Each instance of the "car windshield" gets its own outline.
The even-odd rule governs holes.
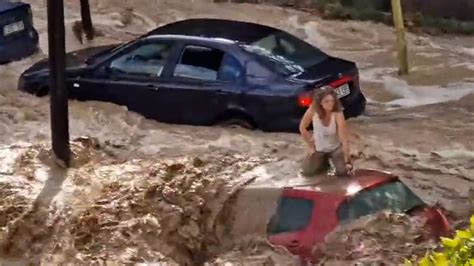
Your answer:
[[[284,75],[291,75],[303,72],[304,70],[316,65],[325,60],[328,56],[320,50],[305,42],[283,31],[277,31],[270,34],[251,43],[241,46],[244,50],[256,56],[258,60],[272,69],[272,70]]]
[[[123,48],[133,45],[133,44],[138,42],[142,39],[139,38],[131,40],[130,41],[114,45],[111,45],[110,48],[103,50],[102,51],[98,53],[93,55],[86,59],[86,64],[90,65],[100,61],[104,58],[109,56],[115,53]]]
[[[341,221],[348,221],[384,210],[390,210],[399,213],[408,211],[416,207],[426,204],[405,185],[399,181],[391,182],[366,190],[364,190],[358,193],[346,202],[342,204],[338,211],[338,216]]]

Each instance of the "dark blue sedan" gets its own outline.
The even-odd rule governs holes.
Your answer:
[[[12,2],[5,0],[0,0],[0,64],[2,64],[18,60],[30,56],[38,50],[38,45],[39,39],[37,31],[33,26],[33,19],[30,4],[19,2]]]
[[[329,56],[313,46],[286,32],[267,26],[244,22],[214,19],[189,19],[165,25],[154,30],[135,40],[124,44],[84,49],[68,54],[66,61],[66,80],[69,97],[78,100],[97,100],[125,106],[130,110],[161,122],[196,125],[235,124],[250,128],[257,128],[267,131],[297,131],[300,119],[311,102],[311,95],[315,89],[328,85],[336,90],[343,104],[346,118],[358,116],[364,112],[366,101],[359,87],[358,70],[355,63]],[[48,94],[48,63],[46,59],[35,64],[21,75],[18,89],[41,96]]]

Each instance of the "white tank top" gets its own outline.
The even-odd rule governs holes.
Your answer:
[[[338,137],[336,123],[334,114],[331,114],[330,122],[328,126],[324,126],[322,122],[317,114],[313,115],[313,136],[315,143],[316,151],[321,152],[330,152],[335,150],[341,145],[340,141]]]

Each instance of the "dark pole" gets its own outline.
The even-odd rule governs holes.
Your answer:
[[[58,159],[68,167],[70,160],[69,134],[68,121],[68,96],[65,84],[65,38],[64,11],[63,0],[47,0],[48,32],[49,57],[50,79],[50,109],[51,121],[52,143],[53,152]]]
[[[89,0],[80,0],[81,12],[81,18],[83,30],[87,39],[91,41],[94,37],[94,30],[92,22],[90,9]]]

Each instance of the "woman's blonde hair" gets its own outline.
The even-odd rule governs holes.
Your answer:
[[[313,96],[312,106],[315,111],[318,115],[321,120],[325,116],[325,112],[322,106],[322,101],[326,96],[330,95],[334,98],[335,102],[333,107],[332,112],[341,112],[343,109],[341,102],[340,102],[334,89],[330,88],[325,88],[325,87],[316,90]]]

